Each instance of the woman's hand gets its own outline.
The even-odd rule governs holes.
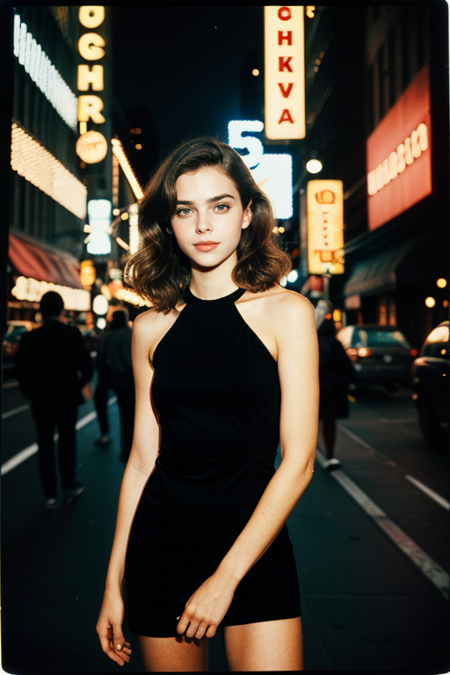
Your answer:
[[[124,617],[124,604],[120,592],[114,593],[106,591],[104,596],[101,610],[96,628],[101,644],[102,649],[110,658],[121,666],[130,661],[131,650],[131,646],[129,642],[125,641],[122,631],[122,625]]]
[[[237,582],[217,572],[203,583],[191,597],[187,603],[178,623],[176,631],[180,634],[184,634],[189,638],[201,639],[205,636],[211,639],[215,634],[218,626],[227,612],[233,598]]]

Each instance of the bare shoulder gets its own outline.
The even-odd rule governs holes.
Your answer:
[[[178,310],[174,309],[165,314],[157,311],[153,307],[137,316],[133,323],[133,335],[134,341],[147,346],[150,352],[163,333],[166,332],[178,315]]]
[[[309,322],[314,316],[314,307],[307,298],[300,294],[277,285],[266,291],[262,292],[245,294],[242,299],[247,300],[256,307],[258,304],[260,310],[272,320],[277,323],[305,321]]]

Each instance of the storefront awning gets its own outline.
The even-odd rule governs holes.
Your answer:
[[[83,289],[79,272],[79,261],[69,253],[46,246],[40,246],[19,234],[9,233],[9,249],[8,254],[11,263],[18,272],[25,277],[77,289]]]
[[[416,243],[415,238],[405,243],[399,244],[355,264],[350,276],[344,286],[344,294],[346,297],[356,295],[370,295],[394,289],[397,285],[397,271],[400,264],[405,257]]]

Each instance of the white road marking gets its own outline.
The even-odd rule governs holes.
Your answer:
[[[2,413],[2,419],[5,419],[10,417],[14,415],[29,409],[30,405],[26,404],[28,405],[23,405],[19,407],[9,411]]]
[[[5,389],[14,387],[19,385],[19,383],[17,380],[13,380],[11,381],[7,381],[3,383],[2,387]]]
[[[419,489],[421,490],[437,503],[441,506],[447,510],[450,510],[450,503],[433,490],[422,483],[413,477],[409,475],[405,475],[405,478],[412,483]]]
[[[38,447],[37,443],[34,443],[18,453],[2,465],[0,475],[4,475],[18,466],[38,451]],[[76,429],[78,430],[87,425],[97,417],[97,413],[94,410],[79,420],[76,425]],[[108,405],[111,405],[117,401],[117,397],[113,396],[108,401]],[[57,432],[54,436],[54,440],[58,440],[58,435]]]
[[[380,507],[376,504],[339,468],[329,473],[361,507],[400,549],[440,592],[448,601],[449,597],[449,574],[444,570],[427,554],[400,528],[394,523]],[[326,459],[322,452],[316,451],[316,460],[324,467]]]

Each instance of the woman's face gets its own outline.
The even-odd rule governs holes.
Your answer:
[[[236,250],[240,240],[242,230],[248,227],[251,221],[250,203],[244,211],[237,188],[232,180],[215,167],[206,167],[181,175],[176,182],[177,206],[175,215],[170,219],[174,235],[180,248],[197,267],[215,267],[234,256],[237,262]]]

